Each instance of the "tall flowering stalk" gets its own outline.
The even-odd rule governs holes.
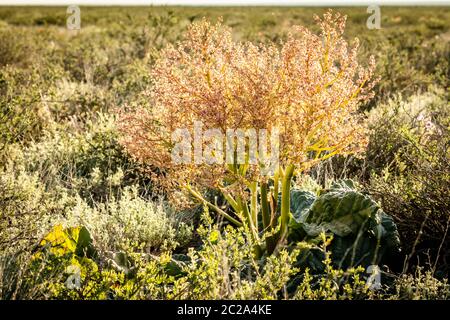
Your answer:
[[[293,176],[334,155],[360,152],[366,145],[366,129],[362,116],[357,112],[358,105],[372,97],[374,61],[372,56],[367,66],[360,65],[357,59],[358,43],[357,38],[351,46],[343,37],[346,17],[329,11],[321,18],[315,17],[321,31],[318,35],[301,26],[295,26],[285,42],[280,45],[234,42],[230,29],[218,23],[214,25],[205,20],[190,26],[183,41],[164,50],[152,71],[153,87],[146,93],[152,103],[152,109],[139,108],[121,114],[120,125],[123,134],[122,143],[131,155],[144,162],[152,164],[160,170],[159,180],[169,186],[182,187],[197,199],[205,203],[236,225],[247,225],[255,240],[257,255],[265,250],[271,253],[286,236],[290,217],[289,206],[291,181]],[[207,129],[218,128],[224,132],[229,129],[279,130],[279,165],[272,175],[267,176],[261,173],[261,165],[248,163],[210,164],[193,161],[189,163],[174,163],[171,158],[174,145],[171,134],[178,128],[193,128],[195,121],[201,121]],[[205,200],[201,192],[203,187],[216,188],[222,192],[230,208],[225,210]],[[263,230],[258,229],[260,215],[262,219]],[[278,209],[278,194],[281,193],[281,205]],[[265,245],[259,240],[265,237]]]

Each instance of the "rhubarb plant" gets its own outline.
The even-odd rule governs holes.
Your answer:
[[[321,32],[316,34],[301,26],[293,26],[288,38],[282,43],[260,44],[233,41],[232,30],[219,23],[213,24],[205,20],[191,25],[182,41],[165,49],[151,70],[152,86],[144,93],[153,107],[130,107],[119,111],[119,126],[122,144],[132,157],[157,169],[151,175],[155,183],[172,196],[171,200],[181,206],[188,205],[192,200],[199,201],[236,226],[245,226],[255,242],[255,255],[274,253],[286,241],[291,220],[291,186],[294,176],[304,174],[317,163],[338,154],[359,154],[367,144],[364,116],[358,112],[358,106],[373,97],[372,89],[376,81],[373,74],[376,65],[372,56],[365,65],[358,61],[358,40],[348,43],[343,37],[346,17],[329,10],[322,18],[315,17]],[[223,206],[205,197],[205,190],[219,190],[228,204]],[[271,137],[271,153],[267,152],[267,136]],[[236,146],[228,143],[235,139],[244,143]],[[227,136],[230,131],[237,134],[231,139]],[[256,136],[257,148],[251,142]]]

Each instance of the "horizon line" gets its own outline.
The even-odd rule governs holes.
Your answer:
[[[129,1],[123,0],[68,0],[3,0],[0,6],[63,6],[72,5],[97,7],[111,7],[115,6],[124,7],[122,6],[137,7],[145,6],[164,7],[218,7],[323,7],[327,6],[340,7],[353,7],[374,5],[383,6],[394,6],[403,7],[420,6],[424,7],[431,6],[450,6],[450,0],[433,0],[429,1],[423,0],[395,0],[391,1],[387,0],[353,0],[348,1],[342,0],[317,0],[313,1],[303,0],[281,0],[277,1],[271,0],[246,0],[242,1],[234,0],[229,1],[219,0],[206,1],[204,0],[189,0],[185,1],[179,0],[133,0]]]

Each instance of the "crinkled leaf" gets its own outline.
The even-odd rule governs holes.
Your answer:
[[[398,252],[400,245],[398,231],[392,218],[383,212],[376,202],[369,197],[355,190],[355,185],[352,180],[343,180],[335,183],[318,197],[307,191],[291,190],[291,216],[289,241],[311,241],[323,232],[334,235],[329,249],[332,253],[332,258],[335,264],[343,267],[361,264],[366,265],[380,262],[383,254],[387,252]],[[318,267],[316,262],[322,258],[320,250],[313,249],[299,257],[300,265],[309,267],[315,271]]]
[[[95,251],[89,231],[84,226],[65,228],[59,224],[54,226],[52,230],[47,234],[41,242],[41,246],[48,247],[51,253],[57,256],[61,256],[69,254],[81,257],[85,256],[92,257]]]

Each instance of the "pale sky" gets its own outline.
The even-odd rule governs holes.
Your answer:
[[[450,6],[450,0],[277,0],[191,0],[0,0],[0,5],[67,5],[71,4],[78,5],[161,5],[283,5],[316,6],[318,5],[331,6],[371,5],[369,4],[382,5],[439,5]]]

